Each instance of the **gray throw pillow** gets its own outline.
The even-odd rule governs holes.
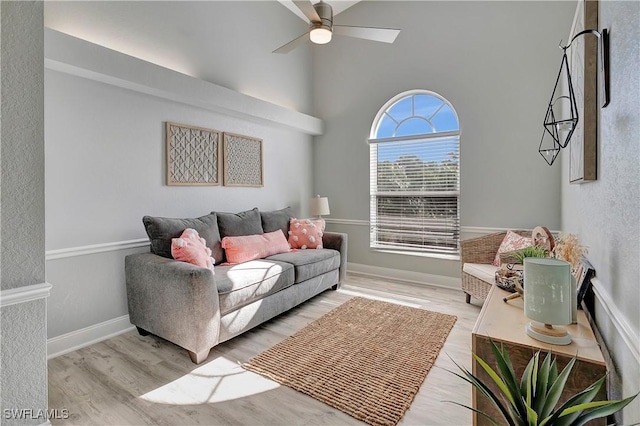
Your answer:
[[[288,238],[289,225],[290,219],[296,217],[291,207],[287,207],[280,210],[265,212],[260,212],[263,231],[266,233],[273,232],[279,229],[282,230],[286,238]]]
[[[186,228],[191,228],[197,231],[200,237],[204,238],[207,246],[212,250],[212,256],[215,260],[215,264],[220,264],[223,260],[223,250],[221,246],[221,239],[218,226],[216,213],[211,214],[197,218],[184,218],[186,219],[144,216],[142,220],[151,243],[151,252],[157,255],[172,259],[171,252],[171,243],[173,238],[178,238]]]
[[[217,215],[218,225],[221,239],[227,236],[238,236],[260,234],[264,234],[261,222],[260,213],[257,207],[254,209],[237,213],[212,212]]]

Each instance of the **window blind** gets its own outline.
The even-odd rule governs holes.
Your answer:
[[[370,189],[371,247],[381,249],[406,250],[440,254],[458,254],[458,247],[460,228],[459,215],[459,135],[450,133],[445,136],[427,135],[370,140],[370,168],[371,172]]]

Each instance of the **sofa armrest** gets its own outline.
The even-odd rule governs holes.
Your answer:
[[[347,248],[348,236],[346,233],[328,232],[325,231],[323,235],[323,248],[336,250],[340,252],[339,280],[338,284],[342,283],[342,281],[346,278],[347,262]]]
[[[219,299],[214,276],[211,270],[149,253],[143,253],[125,256],[125,264],[126,286],[130,319],[131,323],[149,332],[172,342],[190,351],[197,353],[210,349],[218,343],[220,318]]]

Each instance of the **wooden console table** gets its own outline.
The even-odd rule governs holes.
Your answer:
[[[504,303],[502,299],[510,293],[494,285],[491,289],[472,332],[472,351],[497,371],[495,359],[491,346],[491,340],[498,345],[503,344],[508,351],[517,377],[521,376],[530,359],[536,351],[541,350],[541,356],[550,351],[556,355],[559,373],[564,368],[568,361],[577,355],[577,360],[572,370],[559,403],[564,402],[575,394],[583,390],[606,374],[606,366],[602,353],[584,312],[578,310],[578,324],[567,326],[572,336],[572,343],[566,346],[552,345],[531,338],[526,334],[525,325],[530,321],[524,314],[522,297]],[[492,416],[498,421],[502,421],[502,417],[489,401],[473,387],[472,401],[473,407]],[[472,363],[472,372],[486,382],[490,383],[490,378],[474,359]],[[488,420],[474,412],[473,417],[473,425],[489,425]],[[606,384],[601,388],[596,400],[606,400]],[[591,425],[606,425],[605,419],[598,419],[587,424]],[[493,386],[492,390],[497,391],[497,387]]]

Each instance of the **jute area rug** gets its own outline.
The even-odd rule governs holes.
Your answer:
[[[455,316],[358,297],[354,297],[286,339],[248,361],[244,367],[306,394],[371,425],[396,425],[409,407],[434,362],[456,320]]]

